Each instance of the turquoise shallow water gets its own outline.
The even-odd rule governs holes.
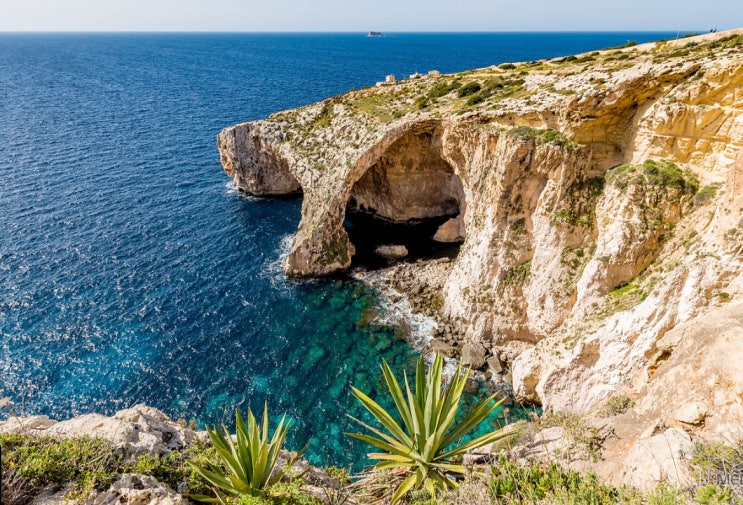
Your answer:
[[[313,439],[308,455],[315,462],[344,465],[362,462],[365,448],[339,434],[353,427],[346,414],[361,415],[348,390],[352,383],[374,395],[380,392],[379,360],[386,357],[397,369],[409,366],[416,357],[392,326],[364,324],[364,311],[380,307],[376,294],[353,280],[291,281],[280,273],[281,258],[299,221],[300,200],[261,200],[236,194],[220,167],[214,137],[223,127],[373,83],[389,73],[403,75],[435,68],[447,73],[510,60],[526,60],[669,36],[663,34],[397,34],[373,40],[357,34],[0,35],[0,396],[9,395],[29,413],[43,413],[59,418],[92,411],[108,413],[144,401],[173,416],[213,423],[231,420],[234,407],[259,409],[267,399],[274,414],[285,411],[295,418],[294,447]]]

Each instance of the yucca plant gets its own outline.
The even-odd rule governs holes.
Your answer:
[[[346,433],[351,437],[366,442],[383,451],[369,454],[370,459],[380,460],[371,470],[375,472],[390,472],[402,480],[390,498],[393,505],[409,491],[422,488],[435,497],[437,489],[445,490],[457,487],[456,479],[465,473],[465,468],[460,461],[466,452],[514,434],[501,429],[484,435],[465,443],[460,443],[462,438],[484,421],[503,401],[496,401],[497,394],[490,396],[457,420],[462,394],[470,372],[469,367],[463,374],[460,365],[446,387],[442,388],[443,358],[437,354],[427,376],[424,360],[421,356],[417,363],[415,384],[415,392],[411,391],[406,373],[404,377],[404,391],[386,361],[381,364],[384,378],[401,420],[401,424],[381,406],[358,389],[352,388],[353,394],[383,427],[385,432],[354,418],[360,424],[377,436],[358,433]]]
[[[208,462],[204,467],[192,461],[187,462],[206,480],[215,487],[216,498],[193,494],[191,498],[201,501],[214,503],[223,502],[223,496],[256,496],[280,480],[286,472],[301,456],[306,448],[297,453],[281,468],[277,468],[280,453],[286,438],[290,424],[286,419],[286,414],[282,417],[269,441],[269,421],[267,404],[264,404],[262,424],[260,426],[249,407],[247,413],[247,425],[236,408],[236,434],[234,440],[226,426],[222,426],[222,433],[215,427],[206,429],[220,460],[220,464]]]

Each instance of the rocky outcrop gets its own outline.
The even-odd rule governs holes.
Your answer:
[[[196,432],[170,420],[162,411],[145,405],[138,405],[131,408],[118,411],[111,418],[100,414],[86,414],[64,421],[57,422],[45,416],[21,417],[11,417],[0,424],[0,433],[22,433],[60,438],[69,438],[79,436],[101,437],[112,443],[115,448],[123,449],[128,455],[149,454],[164,455],[174,450],[180,450],[193,442],[198,436]]]
[[[105,492],[94,492],[84,501],[85,505],[186,505],[190,502],[185,498],[151,476],[144,475],[124,474]]]
[[[498,368],[498,377],[512,379],[517,398],[553,410],[568,410],[581,414],[595,412],[609,396],[628,387],[656,402],[661,393],[652,388],[666,354],[656,355],[669,331],[685,323],[703,325],[706,313],[741,299],[743,289],[743,30],[517,65],[515,69],[490,68],[357,91],[259,121],[228,128],[218,136],[224,166],[242,189],[246,180],[266,180],[264,192],[272,193],[270,177],[247,175],[274,171],[282,181],[289,172],[304,192],[302,218],[284,269],[289,276],[323,276],[348,269],[355,251],[342,224],[349,205],[397,222],[450,217],[436,232],[436,240],[462,244],[437,293],[437,309],[447,329],[435,345],[477,366]],[[692,422],[705,412],[703,402],[678,416]],[[474,82],[481,89],[472,95],[457,91]],[[638,441],[668,432],[660,427]],[[698,361],[713,359],[700,347]],[[730,406],[743,403],[731,393]],[[717,386],[730,392],[732,381]],[[742,351],[727,349],[737,359]],[[693,423],[682,423],[686,433]]]
[[[285,161],[277,156],[269,146],[272,141],[279,141],[280,137],[273,137],[271,132],[259,126],[247,124],[239,128],[227,129],[219,135],[219,149],[221,153],[221,160],[226,173],[233,178],[236,188],[249,194],[259,196],[272,196],[292,194],[300,191],[301,187],[289,169]]]

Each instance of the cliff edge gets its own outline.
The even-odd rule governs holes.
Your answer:
[[[348,212],[360,210],[389,222],[401,223],[440,219],[439,240],[462,242],[441,291],[441,316],[456,330],[442,342],[472,364],[495,363],[493,373],[512,381],[517,400],[588,416],[614,400],[628,398],[628,408],[614,416],[633,416],[637,425],[604,450],[617,465],[606,476],[631,475],[633,449],[672,428],[676,437],[741,438],[735,431],[743,418],[743,377],[725,362],[743,362],[741,303],[743,292],[743,29],[677,40],[603,50],[576,56],[497,66],[448,75],[421,78],[350,92],[318,103],[226,129],[217,136],[223,165],[238,189],[256,195],[303,193],[302,218],[284,269],[291,276],[324,276],[348,269],[357,248],[343,226]],[[697,414],[677,413],[679,402],[694,402]],[[694,398],[674,394],[694,390]]]

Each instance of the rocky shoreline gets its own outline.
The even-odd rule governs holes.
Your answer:
[[[422,259],[393,263],[387,267],[371,271],[355,270],[350,275],[379,292],[386,310],[394,312],[393,321],[409,329],[411,317],[422,316],[430,320],[423,333],[417,332],[413,335],[408,335],[409,342],[415,350],[425,355],[439,353],[446,358],[450,368],[459,363],[472,368],[472,380],[485,384],[490,391],[502,391],[506,406],[514,405],[515,401],[509,364],[514,355],[505,348],[496,347],[487,350],[482,346],[468,343],[460,324],[446,317],[442,312],[443,304],[442,292],[453,265],[453,259],[449,257],[432,259]]]

